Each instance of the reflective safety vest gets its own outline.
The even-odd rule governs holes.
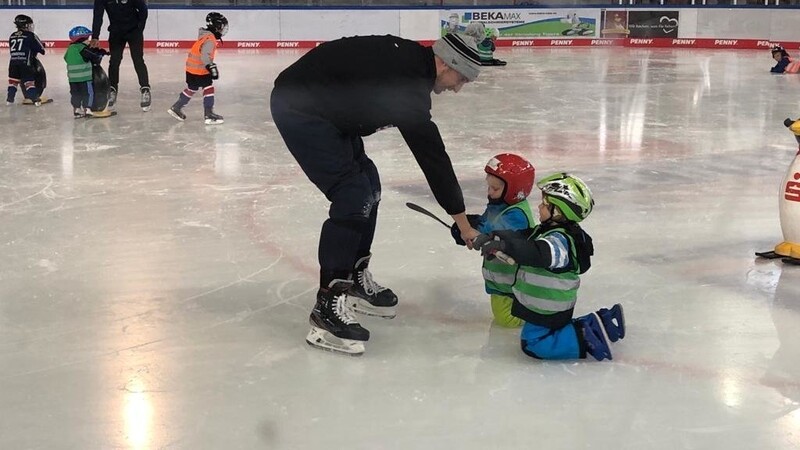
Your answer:
[[[513,293],[517,301],[526,308],[535,313],[546,316],[566,311],[573,310],[577,300],[577,292],[580,286],[580,279],[577,264],[573,264],[575,269],[557,273],[544,268],[527,266],[520,266],[516,276],[516,281],[513,287]],[[538,239],[558,231],[567,238],[569,244],[570,258],[574,260],[577,254],[573,237],[561,228],[556,228],[536,237]]]
[[[212,41],[214,45],[211,55],[212,62],[214,60],[217,48],[217,42],[213,33],[208,33],[199,38],[193,45],[188,54],[185,68],[186,72],[196,75],[206,75],[210,73],[206,68],[206,64],[203,63],[201,56],[201,49],[204,44],[209,41]]]
[[[80,53],[83,49],[87,47],[85,43],[74,43],[69,46],[64,56],[64,59],[67,65],[67,73],[69,82],[84,82],[92,80],[92,66],[91,62],[85,61],[83,57]]]
[[[517,270],[517,266],[504,263],[496,259],[489,260],[488,258],[484,258],[482,269],[483,276],[485,281],[485,286],[487,293],[508,294],[512,294],[512,287],[515,282]],[[530,206],[527,200],[525,200],[516,204],[509,206],[500,213],[495,220],[499,220],[504,215],[513,209],[519,209],[524,213],[528,221],[529,226],[533,226],[535,222]]]
[[[794,74],[800,72],[800,61],[796,61],[791,58],[790,59],[790,63],[786,66],[785,71],[785,73],[790,73]]]

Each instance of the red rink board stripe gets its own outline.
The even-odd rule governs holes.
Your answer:
[[[615,39],[593,38],[570,38],[566,39],[544,38],[534,39],[504,39],[496,41],[497,47],[634,47],[657,48],[738,49],[767,49],[774,45],[779,44],[788,49],[800,49],[800,42],[792,41],[775,42],[767,40],[741,39],[690,38],[684,39],[660,38],[635,38]],[[226,41],[222,43],[221,49],[311,49],[324,42],[319,40],[305,41],[273,41]],[[195,40],[179,40],[159,41],[147,40],[144,48],[167,49],[190,49]],[[45,48],[65,48],[70,44],[67,39],[57,41],[44,41]],[[8,41],[0,41],[0,48],[8,48]],[[418,41],[425,45],[432,45],[432,40]]]

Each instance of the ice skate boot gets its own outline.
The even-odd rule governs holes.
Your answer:
[[[612,355],[603,331],[600,321],[594,312],[576,319],[577,325],[579,332],[579,339],[583,338],[587,353],[599,361],[606,359],[612,360]]]
[[[75,119],[82,119],[86,117],[86,113],[83,108],[74,108],[74,112],[73,114]]]
[[[117,92],[116,88],[112,87],[109,90],[107,108],[109,109],[114,108],[117,100]]]
[[[140,87],[141,96],[140,105],[141,109],[145,112],[149,112],[151,105],[151,96],[150,87]]]
[[[182,122],[186,120],[186,115],[183,113],[181,108],[176,105],[174,105],[168,109],[167,112],[173,117],[178,120]]]
[[[354,282],[347,294],[353,298],[353,309],[357,313],[389,319],[396,317],[396,306],[398,302],[397,296],[389,289],[379,285],[372,278],[371,272],[368,269],[368,264],[372,254],[361,258],[356,263],[353,278]]]
[[[615,342],[625,337],[625,321],[623,308],[621,304],[614,304],[611,309],[601,308],[595,314],[600,318],[607,337],[610,342]]]
[[[359,356],[365,352],[364,344],[369,338],[369,331],[363,328],[356,320],[347,303],[347,292],[353,282],[348,280],[334,279],[327,289],[320,289],[317,294],[317,300],[310,316],[311,329],[306,339],[309,345],[323,349],[348,354],[354,356]]]
[[[208,125],[220,124],[224,123],[224,121],[223,116],[216,114],[211,110],[206,110],[205,115],[205,124]]]

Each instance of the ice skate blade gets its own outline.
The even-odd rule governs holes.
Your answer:
[[[213,119],[205,119],[205,124],[208,125],[214,125],[223,124],[224,122],[224,120],[220,119],[217,120]]]
[[[396,317],[396,306],[386,307],[377,307],[371,304],[366,300],[356,297],[351,297],[353,301],[352,307],[353,311],[359,314],[387,319],[392,319]]]
[[[172,109],[168,109],[167,112],[168,114],[177,120],[181,122],[185,122],[185,118],[180,116],[174,111]]]
[[[143,110],[141,111],[145,112],[149,112],[151,108],[150,106],[145,106],[140,108]]]
[[[800,266],[800,259],[796,258],[788,257],[787,258],[783,258],[782,261],[785,264],[793,265],[797,265]]]
[[[776,253],[773,251],[768,251],[764,252],[755,252],[755,255],[762,258],[769,259],[775,259],[782,258],[786,257],[784,255],[780,255]]]
[[[310,331],[306,338],[307,343],[313,347],[332,352],[344,354],[350,356],[361,356],[365,351],[364,341],[358,341],[338,338],[331,333],[315,326],[312,326]]]

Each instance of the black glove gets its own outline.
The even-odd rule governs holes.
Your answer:
[[[461,232],[459,228],[455,222],[451,227],[451,234],[455,241],[457,245],[465,246],[466,244],[461,237]],[[467,217],[469,223],[472,227],[477,229],[480,225],[481,219],[480,221],[481,216],[476,214],[468,214]]]
[[[457,224],[453,223],[451,227],[451,234],[457,245],[465,246],[466,244],[461,237],[461,233],[459,228]]]
[[[206,68],[210,73],[212,80],[215,80],[219,78],[219,74],[217,66],[214,62],[210,64],[206,65]]]
[[[482,256],[484,256],[491,260],[495,258],[496,253],[501,252],[505,252],[507,246],[505,241],[494,232],[489,234],[480,234],[473,242],[473,248],[480,251]]]

